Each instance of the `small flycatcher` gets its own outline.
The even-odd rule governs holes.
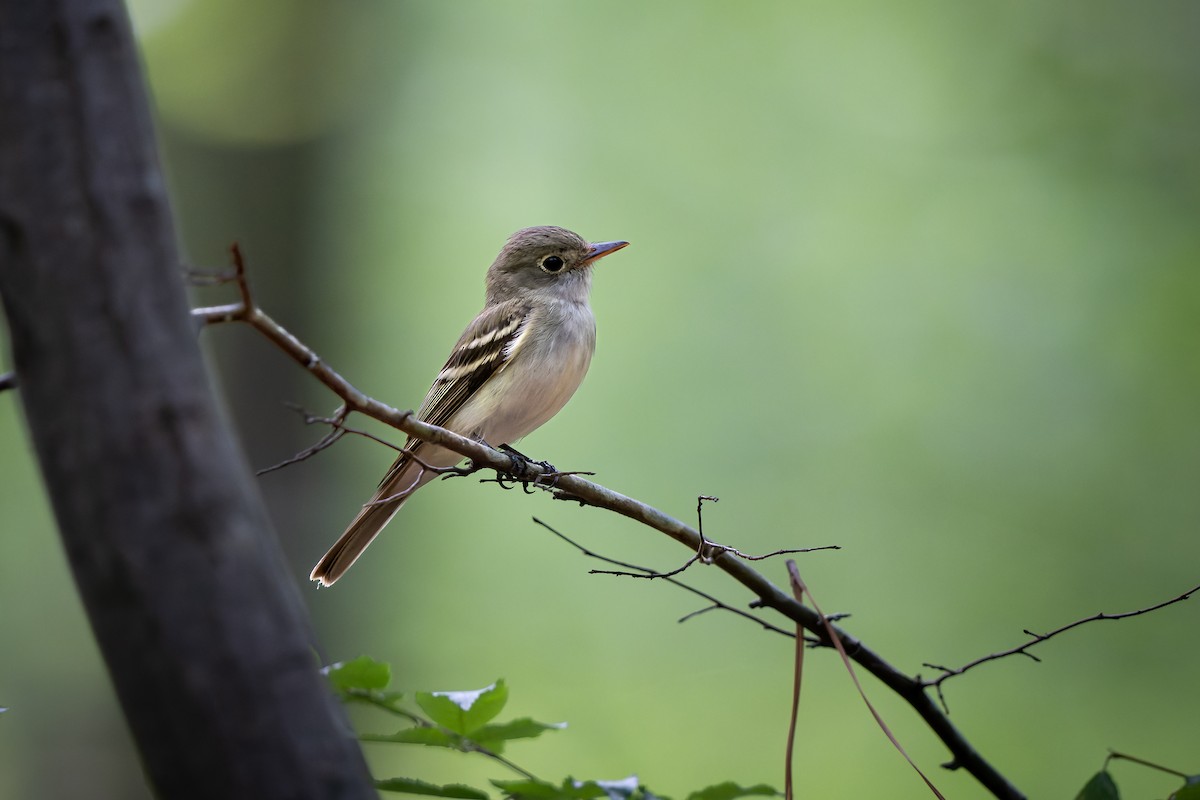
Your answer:
[[[512,444],[552,418],[577,390],[591,362],[597,330],[589,303],[591,268],[597,260],[628,245],[624,240],[591,244],[578,235],[561,227],[545,226],[524,229],[512,234],[487,272],[484,307],[462,334],[417,412],[418,419],[494,445]],[[329,587],[349,568],[413,493],[439,474],[425,467],[450,467],[463,459],[456,452],[409,437],[400,456],[386,473],[374,495],[312,571],[311,579]]]

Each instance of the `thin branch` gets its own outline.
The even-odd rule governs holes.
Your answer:
[[[692,593],[708,601],[712,605],[686,614],[677,621],[682,623],[702,613],[714,610],[724,610],[760,625],[763,629],[789,637],[795,636],[792,632],[774,625],[750,613],[729,605],[709,594],[694,587],[669,577],[664,577],[666,582]],[[587,548],[567,536],[537,517],[532,517],[533,521],[579,551],[582,555],[621,567],[646,573],[653,572],[649,568],[609,558]],[[637,574],[635,573],[612,573],[616,574]],[[599,571],[589,571],[594,574]]]
[[[335,428],[327,433],[319,440],[311,446],[289,457],[267,467],[256,470],[255,475],[259,477],[306,460],[312,457],[336,443],[347,432],[339,428]]]
[[[433,727],[432,723],[399,705],[397,696],[390,696],[380,691],[357,688],[343,689],[343,695],[346,700],[366,704],[400,717],[409,721],[419,727]]]
[[[530,780],[537,781],[541,780],[536,775],[528,771],[501,755],[473,741],[466,745],[466,749],[471,752],[476,752],[494,760],[526,778]]]
[[[237,283],[241,299],[238,303],[193,310],[193,316],[204,324],[243,322],[256,329],[342,400],[349,412],[358,412],[432,444],[440,445],[472,460],[474,467],[485,467],[509,474],[513,465],[513,458],[482,443],[419,420],[412,410],[400,411],[367,396],[322,361],[315,352],[263,312],[254,301],[245,277],[243,257],[236,245],[232,249]],[[1024,798],[1023,794],[992,766],[966,739],[925,691],[925,683],[907,676],[851,635],[835,628],[850,657],[910,704],[952,753],[951,767],[965,769],[998,798]],[[575,475],[557,476],[554,496],[608,510],[653,528],[696,552],[705,542],[699,531],[658,509]],[[826,638],[820,617],[810,608],[800,604],[737,555],[724,551],[715,554],[712,564],[754,593],[760,606],[771,608],[819,637]],[[534,481],[550,472],[534,462],[526,466]]]
[[[697,532],[700,538],[700,543],[695,554],[680,566],[667,572],[658,572],[638,567],[640,572],[605,570],[590,570],[588,574],[602,574],[647,579],[669,578],[682,573],[696,563],[711,565],[717,553],[730,553],[740,558],[750,561],[759,561],[768,559],[779,555],[805,553],[824,550],[841,550],[840,546],[835,545],[793,549],[781,549],[759,556],[748,555],[735,548],[709,540],[703,533],[703,505],[705,501],[717,503],[720,499],[714,496],[702,495],[697,497]]]
[[[680,574],[702,558],[698,553],[693,555],[679,567],[666,572],[661,572],[650,570],[646,570],[638,572],[618,570],[589,570],[589,574],[607,575],[645,579],[651,580],[656,579],[668,579]],[[644,569],[638,566],[639,571]]]
[[[1109,760],[1125,760],[1184,779],[1186,781],[1192,777],[1185,773],[1137,757],[1115,751],[1110,749],[1108,757],[1106,759],[1106,767]]]
[[[706,540],[704,533],[703,522],[703,506],[705,501],[715,503],[719,502],[719,497],[708,495],[701,495],[697,497],[696,513],[697,521],[697,529],[701,539]]]
[[[781,549],[760,555],[749,555],[733,547],[709,541],[709,546],[748,561],[761,561],[773,558],[781,555],[800,554],[822,551],[838,550],[842,549],[840,545],[828,545],[803,548],[795,548]]]
[[[333,430],[312,446],[277,464],[259,471],[259,475],[302,461],[329,447],[344,434],[351,434],[368,439],[400,453],[404,453],[426,471],[440,474],[443,478],[460,477],[473,474],[483,468],[469,464],[465,466],[436,466],[425,461],[406,445],[401,446],[368,431],[346,425],[344,421],[348,413],[345,406],[341,406],[332,416],[325,417],[313,414],[294,404],[288,404],[292,409],[303,415],[305,424],[328,424]],[[394,496],[373,501],[378,504],[390,502],[398,498]]]
[[[750,555],[742,552],[736,548],[707,539],[703,531],[703,502],[720,502],[718,497],[706,495],[702,495],[697,497],[697,530],[702,540],[702,544],[697,553],[696,557],[674,572],[681,572],[697,560],[707,565],[712,563],[714,551],[723,551],[749,561],[760,561],[770,559],[781,555],[806,553],[825,550],[841,550],[840,545],[833,545],[791,549],[781,549],[761,555]]]
[[[1111,614],[1102,612],[1067,624],[1044,634],[1035,633],[1027,629],[1022,632],[1031,637],[1031,640],[1019,646],[985,655],[956,668],[950,668],[925,662],[923,666],[940,671],[944,673],[935,679],[920,681],[925,687],[936,687],[944,705],[944,700],[941,696],[942,684],[948,679],[962,674],[983,664],[1016,655],[1022,655],[1040,663],[1040,658],[1027,651],[1033,647],[1068,631],[1092,622],[1111,620],[1120,620],[1147,614],[1186,600],[1200,591],[1200,584],[1177,596],[1150,606],[1126,612]]]
[[[314,444],[283,460],[265,468],[257,470],[255,474],[259,477],[311,458],[336,443],[348,431],[340,425],[340,420],[344,419],[346,412],[344,407],[339,408],[331,418],[319,418],[312,415],[298,406],[289,404],[290,408],[303,416],[305,424],[312,424],[316,422],[322,422],[330,425],[332,429]]]

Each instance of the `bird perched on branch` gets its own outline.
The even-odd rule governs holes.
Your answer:
[[[628,245],[623,240],[591,244],[578,235],[558,226],[524,228],[511,235],[486,274],[485,306],[461,335],[416,414],[420,420],[493,445],[511,444],[535,430],[560,411],[579,386],[589,366],[595,348],[596,328],[589,302],[592,266],[601,258]],[[378,489],[312,571],[311,579],[329,587],[344,574],[413,493],[439,474],[435,469],[456,465],[463,457],[450,450],[409,437],[401,454],[381,480]]]

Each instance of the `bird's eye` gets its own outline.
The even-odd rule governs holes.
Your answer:
[[[560,272],[564,268],[565,264],[562,258],[555,255],[551,255],[542,260],[539,267],[544,271],[552,274]]]

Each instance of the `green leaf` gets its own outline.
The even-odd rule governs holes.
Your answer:
[[[1185,780],[1185,785],[1170,796],[1170,800],[1200,800],[1200,776],[1190,776]]]
[[[1076,800],[1120,800],[1119,791],[1111,776],[1106,770],[1102,770],[1092,777],[1076,796]]]
[[[433,692],[417,692],[416,702],[435,722],[459,734],[467,735],[484,725],[500,713],[507,701],[508,695],[507,688],[502,679],[489,686],[475,691]]]
[[[463,800],[488,800],[488,795],[480,790],[460,784],[437,785],[414,779],[402,778],[392,778],[375,782],[376,788],[382,791],[388,791],[451,798],[459,798]]]
[[[515,800],[591,800],[605,796],[605,790],[595,781],[580,782],[567,778],[558,786],[534,779],[509,781],[492,780],[491,783]]]
[[[561,730],[567,727],[567,722],[553,723],[543,723],[525,717],[498,724],[490,724],[480,727],[476,732],[477,738],[502,739],[536,738],[543,732],[551,730]]]
[[[351,661],[331,665],[323,670],[336,689],[343,692],[356,689],[371,691],[380,691],[386,688],[390,681],[390,664],[377,661],[367,656],[361,656]]]
[[[365,734],[359,737],[361,741],[416,744],[462,750],[462,740],[457,734],[449,733],[438,728],[426,727],[403,728],[394,734]]]
[[[558,787],[548,783],[534,779],[512,781],[492,780],[491,783],[507,795],[515,800],[521,800],[526,797],[535,800],[569,800],[572,796]]]
[[[526,717],[499,724],[489,724],[479,727],[472,733],[471,738],[479,743],[526,738],[536,738],[546,731],[551,730],[560,730],[566,727],[567,723],[541,723]]]
[[[575,781],[568,779],[564,781],[563,791],[568,793],[569,797],[579,800],[592,800],[604,796],[607,792],[595,781]]]
[[[722,782],[688,794],[688,800],[734,800],[741,797],[750,796],[777,796],[782,793],[767,784],[760,784],[749,787],[743,787],[731,781]]]

